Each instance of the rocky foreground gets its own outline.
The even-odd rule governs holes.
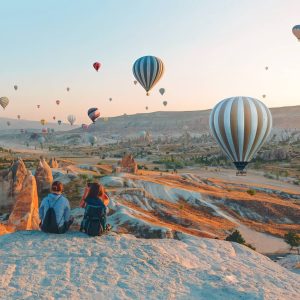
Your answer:
[[[293,273],[273,262],[266,257],[238,244],[217,240],[193,237],[186,235],[181,236],[181,241],[170,239],[138,239],[130,235],[123,235],[111,234],[97,238],[90,238],[83,234],[72,232],[65,235],[49,235],[36,231],[20,232],[0,236],[0,276],[0,299],[175,299],[297,299],[300,292],[300,276]]]

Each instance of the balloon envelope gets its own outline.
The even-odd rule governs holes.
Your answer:
[[[167,101],[163,101],[163,105],[166,106],[167,105]]]
[[[14,89],[17,90],[18,88],[18,86],[16,85],[14,85]]]
[[[40,121],[41,125],[45,125],[46,124],[46,120],[45,119],[41,119]]]
[[[164,95],[165,91],[165,89],[164,88],[160,88],[159,91],[161,95]]]
[[[155,85],[160,79],[163,75],[164,71],[164,65],[161,59],[157,57],[153,56],[144,56],[136,60],[133,66],[133,74],[136,79],[146,91],[148,96],[148,93]]]
[[[76,117],[73,115],[69,115],[67,118],[67,119],[72,126],[75,122],[76,120]]]
[[[92,146],[96,143],[97,139],[95,136],[91,135],[90,135],[88,139],[90,143]]]
[[[97,118],[101,117],[100,116],[100,110],[99,112],[98,108],[90,108],[87,113],[89,118],[93,121],[91,122],[95,122]]]
[[[60,120],[58,120],[58,124],[61,125],[62,123],[62,121]]]
[[[228,157],[232,160],[239,171],[243,171],[243,170],[257,152],[262,146],[270,133],[272,126],[272,117],[270,111],[261,101],[248,97],[232,97],[219,102],[213,109],[210,115],[210,128],[217,142]]]
[[[100,62],[97,62],[93,63],[94,70],[95,69],[98,73],[98,71],[101,66]]]
[[[0,104],[3,108],[4,110],[6,108],[9,103],[9,99],[6,97],[1,97],[0,100]]]
[[[59,105],[60,104],[60,100],[56,100],[56,104]]]
[[[295,35],[299,42],[300,40],[300,25],[295,25],[292,30],[293,34]]]

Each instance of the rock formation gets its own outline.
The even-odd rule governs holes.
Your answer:
[[[49,162],[49,166],[52,168],[58,168],[59,166],[57,161],[55,157],[53,158],[51,158]]]
[[[121,161],[119,162],[118,167],[117,165],[114,169],[114,172],[118,173],[120,172],[133,173],[133,174],[137,173],[138,167],[137,169],[137,164],[134,159],[132,154],[125,154]]]
[[[13,162],[9,170],[3,170],[0,176],[2,177],[0,181],[0,208],[2,213],[7,212],[11,212],[12,209],[15,203],[16,197],[18,193],[22,191],[23,187],[23,183],[27,175],[27,170],[25,165],[21,158],[16,160],[18,161]]]
[[[50,188],[53,181],[52,171],[50,167],[43,157],[41,157],[37,168],[35,173],[35,177],[37,186],[37,190],[39,195],[46,192],[50,191]]]
[[[22,159],[19,159],[13,163],[8,171],[2,171],[2,178],[0,182],[0,196],[1,204],[0,202],[1,213],[9,216],[8,221],[7,218],[3,218],[3,222],[0,226],[0,235],[18,230],[25,230],[38,229],[39,222],[38,211],[38,199],[36,181],[33,175],[27,169]]]

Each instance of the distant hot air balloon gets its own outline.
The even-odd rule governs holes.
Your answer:
[[[95,146],[93,145],[97,142],[97,138],[95,136],[91,135],[90,135],[88,139],[91,145],[91,146]]]
[[[92,121],[93,122],[95,122],[97,118],[101,117],[100,116],[100,110],[99,112],[98,108],[90,108],[87,113],[89,117]]]
[[[73,115],[69,115],[67,118],[67,119],[71,125],[72,126],[75,122],[76,121],[76,117]]]
[[[55,118],[57,117],[53,116],[53,120],[57,119]]]
[[[265,68],[265,70],[268,70],[269,69],[267,65]]]
[[[46,120],[45,119],[41,119],[40,121],[41,125],[45,126],[44,125],[46,124]]]
[[[264,94],[261,96],[264,98],[266,98],[266,95]]]
[[[165,90],[164,88],[160,88],[159,91],[159,92],[162,96],[163,94],[164,96]]]
[[[110,103],[112,100],[112,98],[109,98]]]
[[[135,85],[139,82],[136,80],[133,81]]]
[[[59,105],[60,104],[60,100],[56,100],[56,104]]]
[[[60,120],[58,120],[58,125],[61,125],[62,123],[62,121]]]
[[[242,172],[246,166],[257,152],[262,146],[266,140],[272,128],[272,117],[270,111],[261,101],[248,97],[232,97],[219,102],[213,109],[210,115],[210,128],[216,140],[222,149],[233,162],[239,172]]]
[[[1,97],[0,100],[0,104],[3,108],[4,110],[6,108],[9,103],[9,99],[6,97]]]
[[[17,117],[20,121],[21,116],[19,115],[17,115]]]
[[[163,105],[166,106],[167,106],[168,101],[167,103],[167,101],[163,101]]]
[[[136,79],[142,86],[146,91],[148,96],[149,92],[161,78],[164,72],[164,65],[161,59],[158,58],[154,56],[145,56],[136,60],[133,66],[133,72],[134,76]]]
[[[299,42],[300,40],[300,25],[295,25],[292,30],[293,34],[295,35]]]
[[[7,126],[10,126],[11,125],[10,121],[7,121]]]
[[[40,108],[40,105],[37,105],[37,108]]]
[[[66,89],[69,93],[70,89],[68,86]]]
[[[83,130],[86,130],[90,127],[86,124],[82,124],[81,126]]]
[[[148,110],[148,106],[146,106],[145,109]]]
[[[16,85],[14,85],[14,89],[17,90],[18,88],[18,86]]]
[[[100,62],[97,62],[93,63],[94,70],[95,69],[98,73],[98,71],[101,66]]]

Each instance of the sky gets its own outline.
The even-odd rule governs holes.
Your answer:
[[[0,97],[5,96],[11,100],[5,111],[0,110],[0,117],[16,117],[19,113],[23,119],[34,120],[57,118],[65,121],[68,114],[75,114],[78,124],[88,122],[87,108],[98,107],[103,117],[158,111],[182,111],[212,109],[220,100],[233,96],[247,96],[260,99],[269,107],[300,105],[299,79],[300,75],[300,44],[292,33],[292,27],[300,22],[300,0],[128,0],[42,0],[0,0],[1,13],[0,24]],[[165,66],[165,74],[148,96],[140,85],[133,85],[132,66],[135,60],[143,55],[153,55],[161,58]],[[91,66],[96,60],[103,64],[98,73]],[[157,90],[163,86],[167,92],[162,97]],[[56,99],[62,101],[58,107],[55,103]],[[16,83],[19,87],[16,92],[13,87]],[[169,101],[165,108],[162,101]],[[35,108],[37,104],[41,105],[40,109]],[[70,86],[70,92],[65,91]]]

